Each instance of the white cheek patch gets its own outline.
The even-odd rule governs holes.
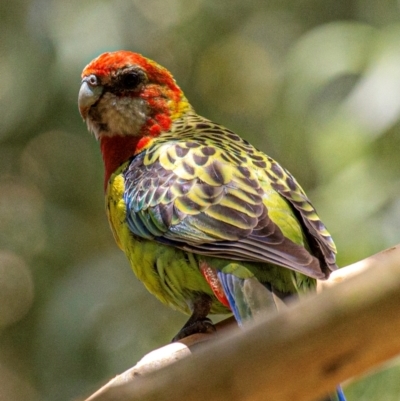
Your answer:
[[[149,109],[146,101],[137,97],[119,97],[107,91],[96,106],[96,114],[100,116],[100,120],[95,121],[89,117],[87,120],[88,129],[93,132],[97,140],[100,136],[129,135],[137,136],[146,121],[149,114]]]

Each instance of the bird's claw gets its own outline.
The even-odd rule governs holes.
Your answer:
[[[206,318],[202,319],[194,322],[187,326],[185,325],[172,340],[172,342],[175,342],[180,340],[193,334],[202,333],[214,334],[216,331],[216,329],[214,325],[210,319]]]

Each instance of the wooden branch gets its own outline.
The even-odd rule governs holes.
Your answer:
[[[145,357],[138,365],[119,376],[86,401],[182,400],[189,401],[205,400],[212,401],[233,400],[260,401],[269,396],[276,401],[310,401],[331,392],[336,384],[362,373],[400,353],[400,249],[400,245],[331,274],[331,279],[319,286],[325,290],[320,294],[311,294],[282,312],[267,316],[262,320],[241,330],[226,330],[222,327],[219,334],[206,345],[198,342],[202,337],[184,339],[190,344],[171,344],[161,349],[169,356],[160,359],[160,350]],[[183,359],[178,363],[171,363],[178,359]],[[194,351],[190,359],[190,350]]]
[[[366,271],[367,269],[374,268],[378,268],[381,263],[385,264],[388,258],[396,257],[396,256],[399,251],[400,245],[387,249],[369,257],[365,259],[345,267],[339,269],[333,272],[330,276],[328,280],[322,281],[318,281],[317,291],[320,291],[330,287]]]
[[[98,400],[98,396],[106,392],[109,388],[121,385],[132,381],[139,377],[160,369],[189,356],[193,353],[201,349],[204,342],[214,339],[231,331],[238,328],[236,321],[232,316],[216,324],[217,334],[195,334],[180,340],[174,343],[170,343],[147,354],[134,366],[112,379],[105,385],[84,401],[91,401]]]

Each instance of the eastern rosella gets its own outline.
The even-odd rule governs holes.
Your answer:
[[[268,306],[277,306],[293,294],[315,288],[316,279],[326,279],[336,267],[334,242],[303,190],[291,174],[272,159],[226,128],[196,114],[169,71],[141,55],[126,50],[102,54],[83,69],[79,98],[80,113],[99,142],[105,166],[105,187],[107,215],[116,241],[128,258],[135,274],[161,302],[192,316],[174,339],[181,338],[195,332],[212,330],[212,324],[206,315],[216,313],[233,313],[239,323],[254,317]]]

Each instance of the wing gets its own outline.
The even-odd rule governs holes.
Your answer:
[[[305,195],[293,178],[275,162],[226,129],[216,130],[212,122],[209,127],[203,122],[201,135],[197,135],[195,140],[181,135],[179,142],[167,137],[164,142],[135,157],[124,172],[125,184],[124,198],[127,208],[127,221],[131,231],[139,237],[151,239],[195,253],[227,259],[271,263],[292,269],[315,278],[326,278],[334,265],[334,254],[325,229]]]
[[[283,197],[289,202],[300,221],[304,224],[304,228],[307,234],[307,238],[311,251],[320,260],[324,260],[329,269],[328,273],[337,269],[336,260],[336,247],[331,236],[325,226],[320,219],[315,209],[300,186],[295,179],[287,170],[283,168],[275,161],[270,158],[271,168],[266,172],[270,180],[272,187]]]

